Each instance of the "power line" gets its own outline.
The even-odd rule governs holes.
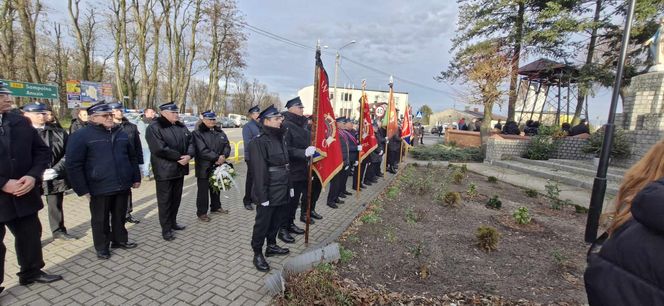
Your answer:
[[[366,69],[385,75],[392,75],[394,79],[398,80],[404,83],[417,87],[440,93],[450,95],[455,95],[449,92],[424,85],[417,82],[396,76],[392,74],[370,66],[361,63],[345,56],[340,56],[350,62]],[[289,45],[295,47],[303,49],[316,51],[316,48],[299,43],[284,37],[248,24],[249,23],[245,23],[241,24],[247,29],[255,33],[263,36],[269,38],[276,40]],[[351,81],[352,79],[348,75],[342,67],[342,71]],[[323,53],[328,53],[323,50],[320,51]]]

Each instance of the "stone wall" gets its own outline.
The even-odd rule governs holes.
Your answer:
[[[506,135],[497,135],[489,138],[487,145],[487,151],[485,160],[488,161],[504,159],[508,156],[513,156],[522,157],[527,150],[530,141],[530,137],[522,137],[516,136],[511,139],[502,138]],[[553,159],[564,159],[577,160],[592,159],[594,156],[590,154],[583,153],[582,149],[587,144],[587,139],[572,137],[568,137],[557,140],[558,144],[551,157]]]
[[[626,138],[630,141],[631,153],[630,157],[622,162],[622,167],[628,167],[632,165],[641,159],[648,151],[654,144],[664,139],[664,131],[652,130],[634,130],[630,131],[625,131]]]
[[[480,147],[481,143],[480,132],[475,132],[459,130],[447,129],[445,132],[445,143],[449,144],[450,142],[454,142],[459,147]]]

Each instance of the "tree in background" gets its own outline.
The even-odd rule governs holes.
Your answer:
[[[428,105],[424,104],[426,105],[422,105],[418,110],[422,115],[422,123],[426,125],[430,124],[429,123],[429,119],[431,115],[433,112],[431,108]]]
[[[510,50],[503,49],[500,41],[497,40],[493,41],[482,41],[465,48],[463,51],[456,54],[454,59],[446,71],[441,73],[440,79],[456,82],[457,81],[469,87],[469,94],[466,102],[470,104],[480,104],[484,106],[484,115],[480,131],[482,146],[482,154],[486,154],[486,144],[492,128],[491,124],[493,105],[501,103],[503,96],[507,93],[503,88],[504,81],[511,71],[511,65]]]
[[[568,35],[576,29],[577,25],[573,18],[572,8],[576,1],[570,0],[556,0],[552,1],[536,0],[506,0],[502,1],[488,0],[456,0],[459,4],[459,20],[455,38],[452,41],[452,51],[463,54],[467,48],[471,48],[478,42],[498,42],[510,58],[510,73],[508,111],[508,120],[514,120],[517,95],[518,70],[520,59],[524,54],[535,53],[543,55],[549,55],[557,58],[564,57],[566,53],[564,43]],[[445,80],[444,76],[438,80]]]

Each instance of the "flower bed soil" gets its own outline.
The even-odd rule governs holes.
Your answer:
[[[452,172],[460,170],[445,168],[409,166],[403,170],[399,179],[373,204],[375,213],[379,218],[359,217],[341,239],[342,247],[353,252],[353,257],[336,268],[341,278],[349,280],[363,287],[409,294],[433,297],[462,292],[500,296],[521,305],[526,300],[533,303],[587,304],[583,281],[587,245],[583,242],[586,214],[575,212],[574,207],[565,206],[560,210],[551,209],[551,200],[541,195],[536,198],[528,197],[523,189],[502,182],[490,183],[486,177],[468,172],[460,184],[451,183]],[[479,226],[495,227],[501,235],[497,250],[487,253],[477,248],[475,234]],[[435,196],[441,192],[455,191],[461,193],[462,199],[459,208],[441,205]],[[531,224],[519,226],[511,215],[521,206],[527,207],[533,219]],[[496,194],[503,203],[499,211],[485,207],[487,200]],[[470,183],[475,184],[478,195],[471,197],[466,192]]]

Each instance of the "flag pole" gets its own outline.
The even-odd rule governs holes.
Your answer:
[[[388,160],[388,144],[389,140],[388,133],[389,133],[390,107],[392,98],[393,88],[393,79],[391,75],[390,77],[390,81],[388,85],[389,85],[390,89],[388,103],[387,111],[385,115],[388,116],[387,120],[388,122],[386,126],[386,132],[385,136],[386,136],[385,148],[384,152],[385,158],[384,172],[387,172]]]
[[[318,64],[318,60],[320,56],[320,41],[317,41],[316,54],[316,60],[314,82],[314,88],[313,109],[311,117],[312,118],[311,137],[311,146],[315,146],[317,142],[317,135],[318,123],[317,116],[319,105],[319,95],[320,89],[319,80],[320,68]],[[305,231],[305,245],[308,246],[310,222],[311,220],[311,208],[313,169],[313,155],[309,157],[307,181],[308,181],[307,190],[307,201]]]
[[[366,84],[366,80],[362,79],[362,93],[360,101],[360,115],[358,141],[360,145],[362,145],[363,131],[364,122],[365,118],[363,118],[364,114],[365,92]],[[358,164],[357,171],[359,171],[357,176],[356,195],[356,199],[360,197],[362,169],[362,162],[361,160],[362,150],[358,150]]]

